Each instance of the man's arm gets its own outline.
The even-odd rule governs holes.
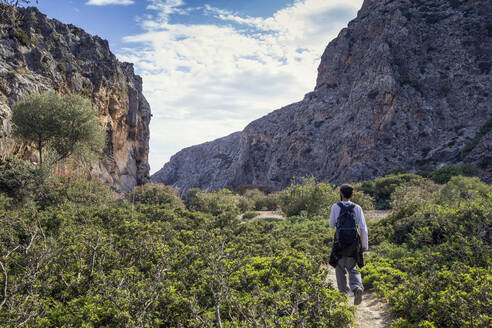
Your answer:
[[[359,206],[360,212],[357,218],[359,227],[360,228],[362,245],[363,251],[367,251],[368,249],[368,230],[367,228],[365,219],[364,214],[362,210]]]
[[[331,210],[329,224],[330,227],[333,228],[336,226],[336,221],[337,219],[335,213],[335,206],[337,206],[336,204],[334,205],[332,205]]]

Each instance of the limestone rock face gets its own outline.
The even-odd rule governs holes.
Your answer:
[[[182,150],[153,177],[154,181],[171,183],[183,189],[198,187],[208,189],[245,184],[269,185],[282,188],[288,185],[292,177],[312,175],[319,179],[335,183],[368,179],[396,170],[411,172],[467,161],[485,166],[485,180],[492,182],[491,170],[487,169],[491,156],[490,134],[483,137],[479,144],[465,159],[461,158],[461,150],[492,115],[492,2],[488,0],[366,0],[357,15],[326,48],[322,56],[314,91],[307,94],[302,101],[277,110],[249,124],[241,133],[234,152],[234,161],[224,169],[219,166],[199,166],[201,153],[207,152],[209,158],[222,156],[224,150],[212,144],[221,144],[221,140]],[[208,175],[223,176],[219,185],[203,182]],[[169,179],[169,167],[175,167],[171,174],[177,179]],[[185,166],[176,165],[178,159],[189,164]]]
[[[111,52],[107,41],[91,35],[72,25],[66,25],[56,20],[48,19],[35,8],[14,8],[1,6],[0,14],[0,156],[20,156],[31,158],[38,155],[27,146],[19,144],[10,137],[10,106],[24,96],[36,91],[53,90],[63,93],[77,93],[90,97],[94,108],[98,109],[101,122],[107,132],[107,146],[100,162],[86,170],[120,192],[129,192],[135,185],[147,182],[149,173],[148,155],[149,145],[149,126],[151,115],[150,107],[142,93],[142,79],[134,73],[132,64],[119,62]]]
[[[234,176],[238,170],[237,165],[239,161],[240,150],[238,146],[240,142],[241,136],[241,132],[237,132],[228,136],[196,146],[190,147],[185,149],[173,156],[170,162],[166,164],[163,168],[152,176],[153,180],[169,185],[179,186],[183,191],[187,186],[194,187],[198,187],[204,189],[219,189],[228,185],[230,181],[234,180]]]

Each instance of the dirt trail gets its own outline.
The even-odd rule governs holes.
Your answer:
[[[356,306],[355,319],[355,323],[354,328],[377,328],[382,327],[386,328],[389,327],[392,321],[388,304],[385,303],[378,299],[375,293],[365,291],[363,295],[362,302],[360,305]],[[336,282],[335,271],[331,266],[327,278],[332,284],[335,289],[336,287]],[[353,296],[351,292],[349,302],[353,302]]]

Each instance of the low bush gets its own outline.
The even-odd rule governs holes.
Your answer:
[[[355,186],[357,190],[359,190],[370,196],[374,199],[374,204],[376,209],[391,209],[391,195],[398,186],[410,186],[419,184],[423,179],[422,177],[414,174],[402,173],[404,174],[392,174],[382,177],[377,178],[374,180],[361,182]]]
[[[339,194],[334,190],[335,188],[325,183],[316,183],[315,178],[304,178],[301,184],[293,184],[280,192],[279,196],[280,204],[282,211],[288,216],[306,215],[309,216],[324,215],[328,216],[332,204],[338,202],[340,198]]]
[[[453,165],[445,166],[434,170],[428,174],[428,177],[436,183],[440,184],[444,184],[448,182],[453,176],[463,175],[464,176],[475,176],[479,173],[479,169],[472,164],[465,163],[467,164]]]
[[[438,191],[440,187],[436,184],[429,180],[421,180],[418,184],[414,185],[404,185],[396,187],[390,198],[391,200],[390,204],[392,209],[397,210],[401,210],[406,209],[411,211],[412,209],[415,210],[423,205],[432,201],[434,194]]]
[[[22,202],[28,198],[37,184],[37,173],[35,168],[28,162],[22,159],[10,158],[0,159],[0,192],[6,193],[9,197],[13,198],[16,202]]]
[[[484,183],[477,177],[467,177],[457,176],[451,178],[447,184],[443,186],[439,193],[436,196],[436,202],[441,205],[456,207],[467,206],[472,202],[475,202],[479,200],[486,201],[492,196],[492,187]]]
[[[184,204],[181,198],[180,198],[178,190],[166,185],[154,183],[147,183],[147,184],[135,187],[133,191],[129,193],[125,196],[128,201],[151,205],[155,205],[168,204],[172,208],[184,208]]]
[[[15,37],[19,42],[25,46],[27,46],[30,44],[30,40],[28,34],[23,30],[17,30],[15,33]]]
[[[266,194],[258,189],[249,189],[244,192],[243,196],[248,199],[252,200],[254,205],[253,206],[254,210],[260,211],[263,210],[273,211],[277,209],[279,205],[278,193],[274,193]]]
[[[219,215],[227,213],[231,213],[235,215],[253,209],[253,202],[242,196],[238,195],[227,189],[222,189],[217,191],[205,192],[198,189],[191,189],[186,196],[186,205],[188,209],[208,213],[214,215]]]
[[[87,179],[87,177],[80,175],[67,175],[49,178],[44,184],[40,185],[33,195],[34,199],[38,205],[42,208],[53,206],[58,206],[66,202],[84,206],[96,206],[106,204],[116,199],[109,188],[97,179]]]
[[[0,211],[6,211],[12,209],[13,205],[13,199],[9,197],[2,193],[0,193]]]

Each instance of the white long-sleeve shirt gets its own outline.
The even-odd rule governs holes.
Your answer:
[[[368,232],[366,224],[364,215],[361,207],[355,203],[342,201],[343,205],[354,204],[355,206],[356,223],[359,228],[361,236],[362,247],[368,250]],[[333,228],[336,227],[337,219],[340,214],[340,207],[336,204],[334,204],[331,209],[329,225]]]

